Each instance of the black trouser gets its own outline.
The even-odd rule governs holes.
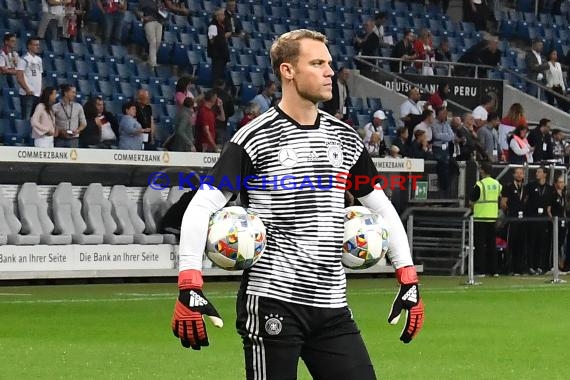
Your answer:
[[[540,269],[547,272],[551,266],[550,254],[551,240],[551,236],[549,236],[549,223],[545,222],[529,222],[527,226],[528,246],[528,264],[531,269]]]
[[[555,251],[558,255],[559,261],[558,266],[563,269],[565,265],[565,250],[567,233],[567,229],[565,223],[567,222],[564,222],[564,227],[562,226],[562,222],[559,222],[558,235],[558,249],[559,250]]]
[[[526,245],[526,231],[525,224],[514,222],[509,224],[508,229],[508,272],[519,273],[519,274],[528,272]]]
[[[216,81],[217,79],[221,79],[225,81],[227,60],[223,59],[212,59],[212,86]]]
[[[475,250],[474,254],[475,272],[479,274],[488,274],[492,275],[498,273],[498,256],[496,246],[496,239],[495,222],[474,222],[474,246]]]
[[[238,295],[236,307],[237,315],[236,327],[242,338],[245,356],[246,376],[248,380],[266,379],[271,380],[297,380],[298,359],[302,358],[314,380],[375,380],[376,376],[367,351],[359,331],[348,307],[338,308],[323,308],[311,307],[253,295],[246,295],[243,286]]]

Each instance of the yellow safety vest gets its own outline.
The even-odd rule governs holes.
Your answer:
[[[482,222],[495,222],[498,216],[498,199],[500,195],[502,187],[498,181],[490,177],[486,177],[476,183],[480,190],[479,200],[474,203],[474,212],[473,214],[475,221]]]

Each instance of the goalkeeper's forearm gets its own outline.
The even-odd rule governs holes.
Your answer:
[[[209,221],[212,214],[225,206],[232,194],[228,192],[223,192],[211,186],[205,185],[203,189],[199,189],[188,206],[185,212],[182,220],[179,249],[179,271],[192,270],[197,270],[201,272],[202,268],[203,255],[207,237]]]
[[[367,195],[358,199],[363,206],[380,215],[385,221],[388,228],[389,236],[389,246],[387,254],[394,268],[397,269],[402,267],[414,265],[411,255],[407,234],[397,212],[389,199],[388,199],[383,190],[376,189]]]

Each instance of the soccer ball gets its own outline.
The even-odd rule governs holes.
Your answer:
[[[206,246],[206,255],[213,263],[222,268],[228,270],[243,270],[249,268],[255,264],[265,249],[266,245],[266,230],[264,225],[260,218],[255,214],[241,207],[234,206],[222,208],[211,216],[209,224]]]
[[[378,263],[385,255],[388,249],[389,242],[387,229],[382,218],[375,214],[365,207],[359,206],[353,206],[345,209],[344,226],[344,232],[341,262],[344,266],[351,269],[363,269],[368,268]]]

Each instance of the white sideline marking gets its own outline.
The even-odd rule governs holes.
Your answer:
[[[117,295],[136,294],[139,296],[133,297],[101,298],[79,299],[47,299],[25,300],[0,300],[0,304],[50,304],[73,303],[87,303],[110,302],[145,301],[170,300],[175,300],[176,293],[150,293],[146,294],[140,293],[117,293]],[[548,284],[531,287],[513,286],[505,288],[493,288],[485,289],[480,287],[474,288],[470,287],[466,287],[459,289],[434,289],[420,290],[420,294],[426,293],[429,294],[461,294],[469,292],[472,289],[477,292],[490,293],[501,293],[506,292],[510,293],[523,292],[549,291],[553,289],[559,289],[570,290],[568,286],[559,286]],[[361,295],[393,295],[397,288],[391,290],[387,289],[363,291],[356,291],[348,292],[348,296]],[[236,294],[210,293],[213,294],[207,298],[213,299],[231,299],[236,297]],[[18,294],[9,294],[13,296]]]
[[[0,293],[0,296],[32,296],[32,294],[26,293]]]

